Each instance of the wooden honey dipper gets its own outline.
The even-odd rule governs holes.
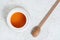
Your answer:
[[[39,34],[41,30],[41,28],[45,22],[52,13],[53,11],[60,1],[60,0],[57,0],[51,8],[47,13],[46,15],[39,24],[40,25],[35,26],[31,32],[31,33],[33,37],[37,37]]]

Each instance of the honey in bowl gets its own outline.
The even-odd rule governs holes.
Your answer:
[[[19,12],[15,12],[11,17],[11,19],[10,20],[12,25],[16,28],[22,28],[26,23],[26,17],[23,13]]]

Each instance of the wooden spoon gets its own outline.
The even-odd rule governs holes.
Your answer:
[[[39,24],[40,25],[35,26],[32,31],[31,33],[33,37],[37,37],[39,34],[41,30],[41,28],[50,15],[58,4],[60,0],[57,0],[51,8],[46,15]]]

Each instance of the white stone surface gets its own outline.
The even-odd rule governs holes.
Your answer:
[[[58,5],[52,13],[51,15],[42,27],[42,29],[38,37],[34,38],[31,34],[31,31],[33,27],[39,24],[39,23],[46,14],[48,11],[52,6],[56,0],[0,0],[0,40],[60,40],[60,2]],[[10,29],[9,26],[8,27],[4,19],[2,18],[5,17],[4,9],[10,5],[12,5],[12,4],[15,5],[23,6],[26,10],[27,9],[30,14],[31,18],[31,24],[29,25],[29,29],[28,27],[25,31],[21,32],[15,32]],[[12,7],[13,6],[11,6],[11,7]],[[6,14],[7,14],[7,13],[6,12]]]

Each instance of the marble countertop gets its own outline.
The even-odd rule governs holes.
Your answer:
[[[31,34],[31,31],[33,27],[39,24],[39,23],[49,10],[52,6],[56,0],[0,0],[0,40],[60,40],[60,2],[58,5],[52,13],[51,15],[42,27],[42,29],[38,37],[34,38]],[[29,26],[25,31],[19,32],[15,32],[10,29],[9,26],[7,26],[6,22],[4,20],[5,15],[5,11],[3,11],[7,9],[6,8],[10,6],[12,7],[12,5],[15,6],[15,5],[22,6],[26,9],[27,9],[29,13],[31,18],[31,22]]]

